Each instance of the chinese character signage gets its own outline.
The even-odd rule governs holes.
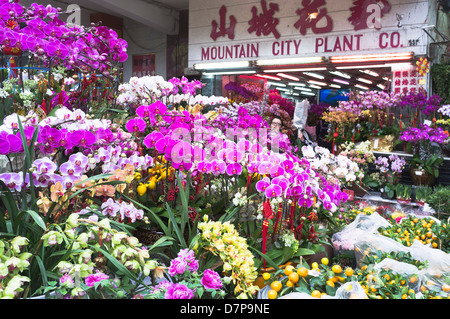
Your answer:
[[[396,93],[400,93],[415,92],[421,87],[425,87],[425,78],[419,74],[415,65],[402,65],[392,66],[392,92]]]
[[[189,19],[189,66],[201,62],[215,62],[246,59],[253,60],[257,58],[290,57],[319,55],[326,56],[348,54],[359,54],[379,52],[413,52],[417,55],[426,54],[427,36],[420,29],[411,27],[418,21],[425,21],[429,12],[427,0],[412,0],[407,2],[400,0],[279,0],[224,0],[190,0]],[[398,13],[407,12],[402,19],[402,27],[398,26]]]
[[[154,76],[156,71],[155,54],[146,54],[144,55],[133,55],[132,58],[132,76],[140,77],[145,76]]]

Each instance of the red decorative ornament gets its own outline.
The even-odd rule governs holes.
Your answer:
[[[278,226],[281,218],[282,212],[282,203],[279,203],[279,207],[278,210],[275,224],[274,229],[274,230],[272,238],[272,243],[275,240],[275,236],[277,232]]]
[[[290,208],[290,218],[289,216],[290,223],[289,227],[292,231],[294,230],[293,225],[295,210],[295,202],[292,202]]]
[[[267,237],[269,225],[269,221],[267,220],[274,218],[273,212],[270,203],[268,199],[267,201],[263,203],[263,212],[264,220],[262,226],[262,236],[263,242],[262,253],[264,254],[266,253],[267,245]],[[263,263],[263,267],[266,268],[266,261],[264,258]]]

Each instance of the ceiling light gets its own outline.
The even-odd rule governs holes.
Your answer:
[[[355,87],[357,87],[361,89],[368,90],[370,89],[368,87],[357,84],[355,84]]]
[[[301,92],[302,95],[314,96],[317,94],[310,92]]]
[[[294,90],[298,90],[313,91],[309,88],[303,87],[293,87]]]
[[[339,83],[347,85],[351,84],[347,81],[342,80],[338,79],[333,79],[333,82]]]
[[[303,83],[293,82],[289,82],[288,85],[293,86],[303,86],[301,87],[307,86]]]
[[[281,77],[295,81],[300,81],[300,79],[294,76],[289,75],[284,73],[277,73],[276,75]]]
[[[372,84],[373,82],[369,80],[362,78],[357,78],[358,81],[369,84]]]
[[[269,73],[288,72],[295,72],[312,71],[316,71],[327,70],[327,68],[325,67],[312,67],[310,68],[300,68],[282,69],[276,69],[270,70],[272,69],[264,70],[265,73]]]
[[[341,86],[336,84],[331,84],[328,86],[335,88],[341,88]]]
[[[388,63],[384,65],[387,67],[401,67],[399,68],[409,67],[413,64],[410,63]]]
[[[266,59],[258,60],[256,61],[256,65],[260,66],[281,65],[305,64],[314,63],[320,63],[324,61],[324,57],[304,57],[300,58],[296,58],[274,59]]]
[[[374,77],[378,77],[379,75],[379,74],[373,71],[369,70],[360,70],[360,72],[370,75]]]
[[[356,65],[352,66],[336,66],[335,68],[339,70],[344,69],[359,69],[362,67],[359,65]],[[383,68],[388,66],[384,64],[378,64],[376,65],[370,65],[371,68]]]
[[[202,63],[194,64],[194,69],[199,70],[223,69],[237,68],[241,68],[250,67],[250,61],[237,61],[233,62],[227,62],[207,63]]]
[[[322,89],[322,87],[310,84],[309,87],[311,88],[318,89]]]
[[[269,81],[267,81],[267,84],[273,85],[277,86],[286,87],[286,85],[282,83],[273,82]]]
[[[383,90],[385,89],[385,86],[381,84],[377,84],[377,88],[378,87]]]
[[[290,92],[290,90],[285,88],[275,88],[279,91],[288,92]]]
[[[303,74],[313,77],[320,79],[324,79],[325,77],[322,75],[316,73],[308,72],[303,72]]]
[[[335,75],[338,76],[349,79],[352,77],[348,74],[343,72],[337,71],[330,71],[330,73]]]
[[[409,60],[413,57],[411,52],[401,52],[399,53],[373,54],[361,55],[355,55],[333,56],[330,58],[330,62],[333,63],[366,62],[373,62],[384,61],[386,62],[404,60]]]
[[[241,74],[253,74],[257,72],[255,71],[225,71],[223,72],[206,72],[202,74],[205,75],[224,75]]]
[[[308,80],[307,82],[312,84],[316,84],[321,86],[325,86],[328,84],[323,82],[312,80]]]
[[[273,76],[268,75],[256,74],[256,76],[268,79],[274,80],[281,81],[281,78]]]

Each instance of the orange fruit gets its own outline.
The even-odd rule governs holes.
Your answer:
[[[338,281],[338,277],[336,276],[334,276],[329,279],[329,280],[333,282],[334,283],[336,283]]]
[[[326,283],[327,285],[334,288],[335,286],[333,281],[332,280],[328,280]]]
[[[289,276],[293,271],[294,273],[295,268],[291,265],[288,265],[286,266],[284,271],[285,275]]]
[[[271,299],[276,299],[277,297],[277,291],[276,291],[272,289],[268,291],[268,298]]]
[[[410,283],[415,283],[417,281],[417,277],[415,276],[413,276],[409,278]]]
[[[306,277],[308,274],[308,269],[304,267],[301,267],[297,269],[297,274],[302,277]]]
[[[329,261],[328,258],[324,257],[321,259],[321,263],[324,265],[328,265]]]
[[[311,265],[312,268],[314,269],[318,269],[318,263],[317,262],[313,262]]]
[[[272,285],[269,287],[273,288],[271,289],[277,292],[281,290],[282,286],[282,283],[279,281],[274,281],[270,284]]]
[[[293,287],[294,285],[295,284],[291,281],[289,279],[286,283],[286,286],[289,287]]]
[[[299,274],[298,276],[297,272],[291,272],[293,273],[289,274],[289,281],[291,281],[293,283],[297,283],[299,279]]]
[[[320,291],[318,290],[314,290],[311,294],[311,296],[317,298],[321,298],[322,295]]]
[[[354,272],[352,268],[348,267],[345,269],[345,275],[349,277],[353,275]]]
[[[332,267],[332,271],[337,274],[341,273],[342,271],[342,269],[340,265],[333,265]]]
[[[263,272],[263,276],[262,274],[264,280],[266,280],[270,279],[271,276],[270,273],[266,272],[264,274]]]
[[[450,285],[446,284],[443,284],[441,288],[442,290],[442,291],[446,292],[450,292]]]

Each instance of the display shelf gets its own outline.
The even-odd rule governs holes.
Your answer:
[[[355,195],[355,199],[360,200],[371,202],[374,202],[380,205],[393,205],[397,206],[406,210],[412,210],[421,214],[422,215],[431,215],[435,214],[435,210],[428,206],[423,206],[413,202],[405,204],[398,203],[396,199],[386,199],[381,197],[379,192],[369,192],[361,197]]]

